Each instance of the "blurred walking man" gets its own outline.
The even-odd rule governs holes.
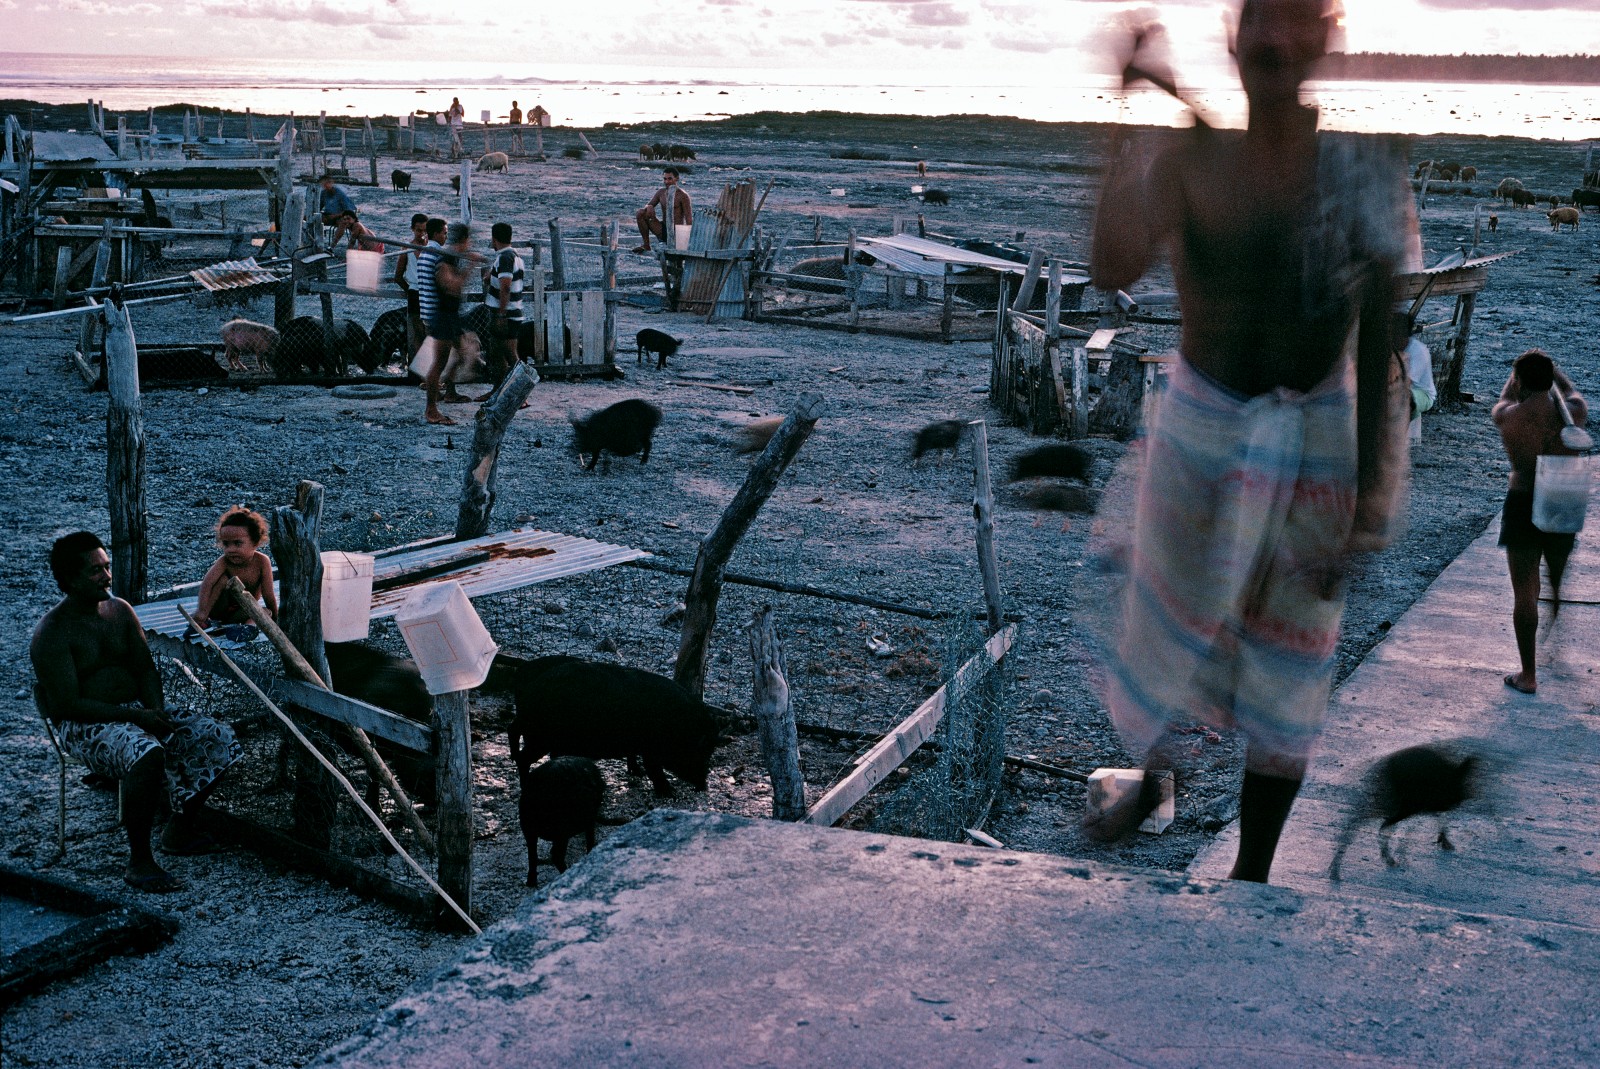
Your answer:
[[[1160,800],[1155,770],[1178,769],[1173,728],[1198,720],[1244,733],[1249,744],[1240,801],[1241,845],[1231,878],[1264,882],[1326,711],[1349,558],[1386,544],[1403,483],[1408,402],[1388,334],[1393,277],[1415,223],[1399,157],[1382,142],[1317,135],[1317,111],[1300,102],[1300,87],[1327,50],[1336,15],[1320,0],[1243,0],[1233,49],[1250,111],[1243,134],[1218,131],[1199,121],[1146,169],[1121,156],[1110,167],[1097,214],[1092,254],[1093,285],[1110,290],[1131,287],[1164,248],[1170,255],[1182,310],[1182,352],[1146,442],[1120,627],[1108,666],[1107,708],[1129,747],[1146,754],[1144,788],[1084,824],[1089,836],[1111,842],[1136,828]],[[1123,83],[1145,78],[1178,96],[1172,74],[1150,56],[1148,32],[1134,42]]]

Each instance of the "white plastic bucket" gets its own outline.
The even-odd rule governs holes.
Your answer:
[[[324,639],[333,642],[359,641],[368,638],[374,570],[374,557],[365,554],[328,551],[321,554],[323,573],[321,597],[321,611]]]
[[[498,649],[458,582],[432,583],[413,589],[394,618],[430,693],[434,695],[476,688],[485,680]]]
[[[692,224],[679,224],[674,226],[674,236],[675,248],[679,250],[688,250],[692,229]]]
[[[346,252],[346,285],[352,289],[375,294],[379,286],[382,261],[382,253],[351,249]]]
[[[1592,475],[1589,457],[1542,455],[1537,458],[1532,520],[1535,527],[1547,533],[1576,533],[1583,529]]]

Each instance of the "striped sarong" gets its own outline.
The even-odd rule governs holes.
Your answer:
[[[1279,389],[1252,398],[1237,394],[1180,360],[1151,426],[1138,488],[1122,611],[1107,663],[1106,699],[1113,722],[1130,748],[1143,755],[1174,725],[1197,721],[1243,732],[1250,744],[1250,768],[1291,778],[1302,776],[1325,714],[1345,592],[1339,569],[1356,507],[1354,366],[1349,351],[1328,379],[1307,393]]]

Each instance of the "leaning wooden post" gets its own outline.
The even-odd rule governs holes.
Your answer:
[[[1071,397],[1071,413],[1070,436],[1076,439],[1086,438],[1088,434],[1088,405],[1087,388],[1088,370],[1087,349],[1082,346],[1072,346]]]
[[[102,235],[96,250],[91,286],[97,289],[105,286],[108,280],[113,244],[113,219],[108,217],[103,222]],[[90,359],[100,317],[84,316],[80,334],[78,350],[86,360]]]
[[[953,265],[946,263],[943,270],[943,284],[940,323],[940,336],[943,341],[948,342],[952,341],[952,332],[954,309]]]
[[[725,567],[738,543],[821,416],[824,403],[821,395],[806,393],[800,399],[751,468],[749,474],[713,530],[700,544],[693,574],[685,598],[685,611],[674,675],[676,681],[697,696],[703,694],[706,658]]]
[[[603,332],[603,358],[605,363],[614,363],[616,354],[616,300],[618,248],[621,227],[614,223],[602,228],[602,241],[604,248],[602,256],[603,297],[604,303]]]
[[[285,217],[290,211],[291,194],[294,186],[293,158],[296,133],[292,115],[283,124],[279,131],[278,157],[276,163],[273,201],[276,220],[280,232],[288,232],[289,222]],[[280,246],[279,256],[293,255],[293,248],[285,253]]]
[[[975,518],[977,555],[984,593],[989,634],[993,635],[1000,630],[1003,622],[1003,611],[995,546],[993,517],[994,499],[990,474],[986,422],[980,419],[969,422],[975,479],[973,509]]]
[[[789,694],[785,658],[776,631],[773,610],[769,604],[754,614],[749,633],[754,671],[751,710],[757,722],[762,754],[772,786],[774,820],[799,821],[806,813],[804,782],[799,763],[797,729]]]
[[[859,291],[862,279],[860,272],[855,268],[856,231],[852,228],[848,231],[842,271],[843,276],[848,285],[849,307],[848,326],[852,332],[857,330],[859,323]]]
[[[551,290],[562,291],[566,289],[566,282],[564,244],[559,218],[551,218],[548,224],[551,237]]]
[[[496,497],[497,458],[503,436],[511,421],[539,380],[530,356],[520,359],[502,381],[492,398],[478,409],[460,497],[455,533],[457,539],[476,538],[490,531],[490,517]]]
[[[471,745],[467,690],[435,695],[432,727],[435,743],[437,810],[438,882],[444,891],[469,915],[472,908],[472,867],[473,837]],[[446,915],[442,901],[439,910],[441,923],[448,922],[453,915]]]
[[[145,491],[145,455],[136,344],[131,321],[118,293],[101,308],[106,321],[106,372],[110,398],[107,414],[107,487],[112,543],[113,593],[135,605],[144,602],[148,580],[148,556],[147,507]]]
[[[1023,279],[1011,308],[1016,312],[1026,312],[1030,307],[1041,273],[1045,258],[1044,250],[1036,248],[1031,251]]]
[[[1459,296],[1457,310],[1457,329],[1448,346],[1448,357],[1444,371],[1443,380],[1439,385],[1438,395],[1440,403],[1453,405],[1460,400],[1460,387],[1470,334],[1471,319],[1475,308],[1476,293],[1467,293]]]
[[[128,137],[127,117],[119,115],[117,119],[117,144],[116,151],[118,159],[126,158]]]
[[[304,479],[297,485],[295,505],[276,507],[271,518],[271,537],[280,591],[279,627],[320,679],[330,678],[324,647],[320,612],[322,575],[319,540],[324,492],[322,484]],[[292,807],[295,836],[311,845],[326,849],[330,842],[336,797],[333,781],[321,767],[301,757]]]
[[[471,192],[472,170],[472,160],[468,159],[462,159],[460,177],[460,217],[461,221],[468,224],[472,222]]]

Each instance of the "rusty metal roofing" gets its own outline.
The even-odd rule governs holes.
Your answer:
[[[116,152],[112,151],[104,139],[97,135],[77,132],[37,131],[31,135],[34,162],[44,163],[117,160]]]
[[[416,582],[374,592],[370,617],[374,620],[393,616],[413,589],[451,581],[459,582],[470,599],[509,591],[539,583],[598,570],[650,555],[647,551],[559,533],[519,528],[468,540],[439,543],[376,558],[374,583],[487,552],[489,557]],[[174,638],[182,637],[187,625],[177,608],[180,604],[192,613],[197,605],[197,593],[134,606],[144,630]]]
[[[946,263],[950,265],[959,273],[980,270],[1019,275],[1026,273],[1026,265],[907,234],[885,237],[862,237],[857,239],[857,247],[871,255],[885,265],[903,273],[938,278],[943,278]],[[1065,270],[1063,280],[1067,284],[1088,282],[1087,274],[1074,270]]]
[[[206,290],[213,291],[244,288],[252,286],[270,284],[280,281],[274,273],[259,266],[253,257],[243,260],[222,262],[191,271],[190,275]]]

